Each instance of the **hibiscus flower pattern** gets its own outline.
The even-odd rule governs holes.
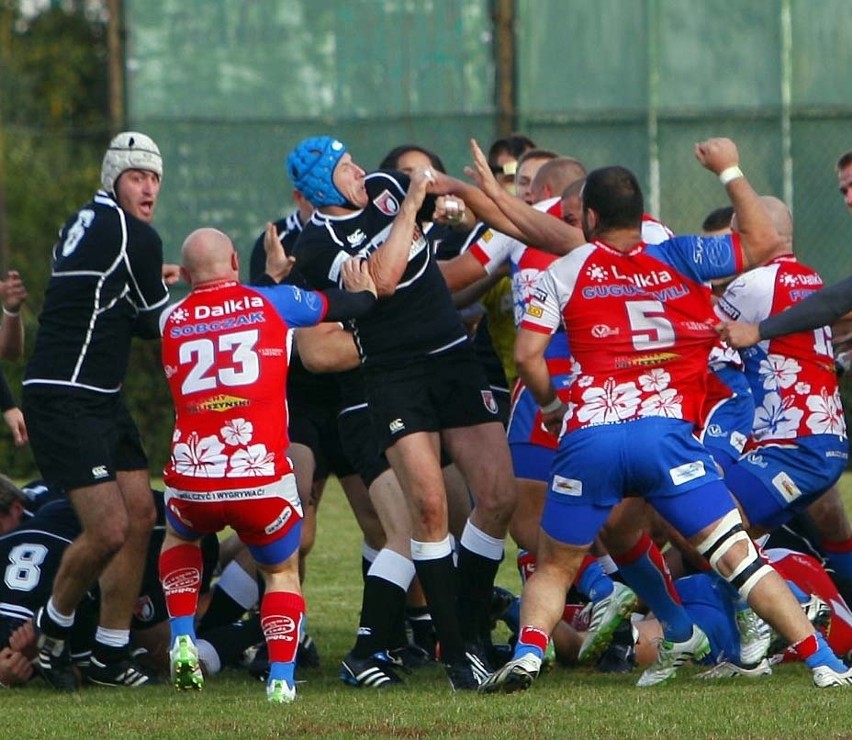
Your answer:
[[[760,361],[758,372],[765,390],[772,391],[789,388],[797,382],[799,373],[802,369],[801,365],[793,358],[774,354],[770,354]]]
[[[237,450],[230,458],[230,469],[227,473],[228,477],[259,477],[270,476],[274,474],[274,454],[268,451],[264,444],[255,444]]]
[[[219,478],[224,476],[228,458],[223,452],[224,446],[215,435],[200,438],[196,432],[191,432],[188,437],[186,442],[178,442],[174,444],[172,455],[173,467],[178,474],[194,477]]]
[[[661,368],[656,368],[651,370],[647,373],[642,375],[638,378],[639,385],[642,390],[646,392],[659,392],[668,388],[671,380],[670,374],[665,370]]]
[[[762,404],[755,409],[753,433],[754,438],[758,441],[766,439],[792,439],[797,437],[799,425],[804,414],[802,410],[793,406],[793,399],[789,397],[783,399],[777,392],[770,392],[764,396]]]
[[[685,419],[684,396],[678,389],[670,387],[672,376],[668,370],[657,367],[644,372],[634,381],[618,383],[615,378],[609,377],[602,383],[592,375],[582,375],[576,382],[577,388],[585,388],[571,415],[566,415],[566,421],[576,418],[577,425],[587,425],[616,423],[636,418],[655,417],[678,419]]]
[[[227,445],[232,446],[246,445],[251,441],[253,434],[253,424],[242,418],[230,419],[221,429],[220,434]]]
[[[675,389],[667,388],[643,400],[639,412],[639,416],[645,417],[652,416],[677,419],[683,418],[683,412],[682,405],[683,397]]]
[[[276,455],[262,443],[252,443],[254,432],[254,423],[243,418],[233,418],[219,428],[219,433],[201,438],[197,432],[190,433],[185,441],[181,441],[181,431],[175,430],[173,437],[172,467],[177,474],[197,478],[252,478],[273,476],[276,472]],[[226,447],[233,448],[230,452],[226,452]]]
[[[819,395],[810,396],[807,400],[807,407],[812,413],[808,416],[806,424],[813,434],[828,434],[845,436],[845,422],[841,402],[837,393],[829,394],[824,388]]]
[[[604,383],[602,387],[591,386],[582,393],[582,405],[576,415],[580,423],[596,424],[615,423],[634,417],[641,400],[641,393],[633,382],[617,384],[615,380],[610,377]]]

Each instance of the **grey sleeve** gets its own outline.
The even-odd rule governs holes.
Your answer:
[[[760,322],[759,331],[761,339],[768,339],[788,334],[815,329],[830,324],[852,310],[852,275],[838,283],[814,293],[799,303],[785,311],[775,314]]]

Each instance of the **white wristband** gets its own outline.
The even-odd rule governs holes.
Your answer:
[[[551,402],[545,405],[540,407],[541,413],[544,414],[549,414],[554,412],[558,410],[562,405],[562,401],[557,395]]]
[[[719,179],[724,186],[726,186],[731,182],[736,179],[744,177],[742,170],[738,166],[734,165],[723,170],[719,175]]]
[[[8,310],[4,305],[2,308],[2,314],[11,317],[19,317],[20,313],[20,310],[16,311],[14,311]]]

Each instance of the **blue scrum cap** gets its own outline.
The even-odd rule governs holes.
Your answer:
[[[286,161],[287,172],[294,185],[314,207],[329,206],[344,206],[347,202],[346,198],[339,192],[333,183],[333,172],[339,160],[347,150],[343,143],[329,136],[316,136],[301,141],[289,155]]]

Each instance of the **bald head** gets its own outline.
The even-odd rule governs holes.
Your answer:
[[[783,244],[783,248],[780,253],[792,253],[793,249],[793,222],[791,212],[785,203],[781,200],[773,196],[761,196],[760,199],[776,231],[781,238]],[[734,231],[738,231],[738,220],[735,213],[731,222],[731,227]]]
[[[183,277],[193,285],[218,280],[239,279],[237,255],[230,238],[222,232],[213,228],[202,228],[194,231],[187,237],[182,246],[181,252]]]
[[[565,188],[576,181],[585,177],[587,171],[580,161],[572,157],[557,157],[547,162],[539,169],[534,178],[531,187],[531,192],[535,202],[551,197],[562,195]]]

